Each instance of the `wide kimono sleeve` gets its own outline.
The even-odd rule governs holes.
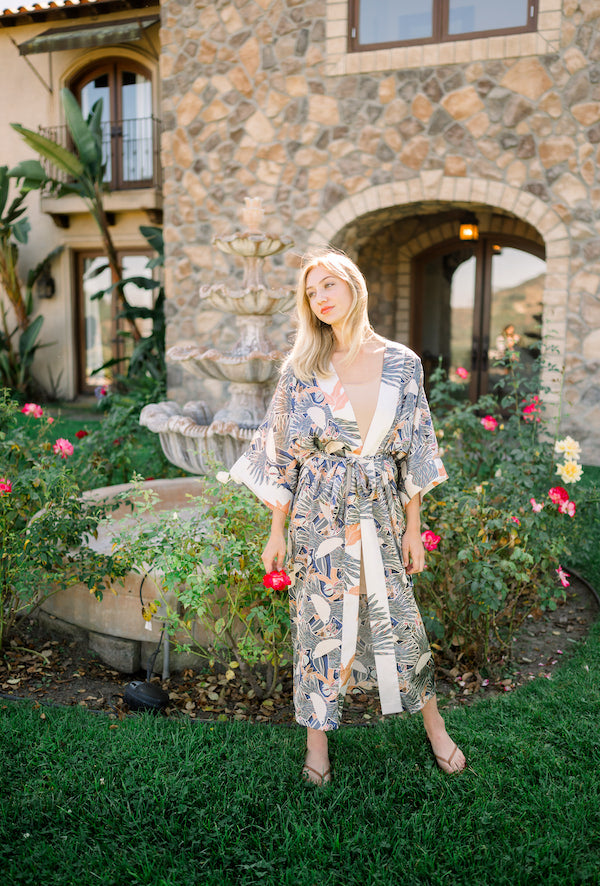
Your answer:
[[[402,502],[405,506],[415,495],[420,494],[421,499],[428,491],[445,481],[448,477],[440,457],[429,406],[425,395],[423,370],[421,362],[415,355],[414,373],[406,387],[402,407],[402,415],[405,427],[409,430],[409,443],[405,457],[399,461],[399,470],[400,478],[399,491]]]
[[[281,509],[287,514],[296,491],[299,468],[298,462],[294,455],[291,431],[294,402],[295,377],[289,368],[282,373],[263,422],[257,430],[248,449],[237,461],[230,470],[231,477],[237,482],[246,484],[268,507]]]

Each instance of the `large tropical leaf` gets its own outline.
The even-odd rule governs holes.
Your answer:
[[[164,265],[164,241],[162,228],[154,226],[140,226],[139,231],[146,239],[152,248],[157,252],[157,256],[149,261],[148,268],[151,268]]]
[[[27,243],[28,238],[28,234],[31,228],[30,222],[27,218],[23,218],[13,224],[12,229],[13,235],[17,241],[24,244]]]
[[[19,341],[19,350],[22,361],[31,360],[36,348],[36,339],[40,332],[43,321],[43,316],[37,316],[22,334]]]
[[[23,179],[22,188],[25,191],[33,190],[44,184],[48,177],[39,160],[35,159],[23,160],[8,173],[9,176],[18,179]]]
[[[86,171],[84,166],[77,156],[55,142],[41,135],[18,124],[12,123],[11,127],[21,135],[29,147],[46,158],[63,172],[68,175],[77,178],[83,177]]]
[[[95,180],[102,161],[101,147],[93,132],[83,116],[78,102],[68,88],[62,88],[61,97],[65,113],[65,119],[81,161],[86,169],[89,176]]]

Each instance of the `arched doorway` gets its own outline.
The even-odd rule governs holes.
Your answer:
[[[411,345],[422,357],[427,375],[440,359],[451,376],[460,365],[470,371],[470,396],[473,400],[492,389],[501,378],[502,370],[494,366],[495,358],[502,356],[507,346],[513,345],[519,354],[524,371],[532,374],[541,336],[545,271],[544,250],[539,244],[519,238],[489,232],[476,241],[466,242],[446,241],[415,256],[413,263],[411,310]]]

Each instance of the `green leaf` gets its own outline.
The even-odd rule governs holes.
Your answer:
[[[12,123],[11,127],[21,135],[28,146],[51,162],[67,175],[77,178],[84,176],[86,171],[84,166],[77,156],[50,139],[20,125]]]
[[[158,258],[161,265],[164,261],[164,241],[162,228],[154,226],[140,226],[139,231],[146,239],[150,245],[158,254]],[[158,266],[154,263],[158,260],[154,259],[153,258],[152,263],[147,266]]]
[[[95,180],[98,176],[98,169],[102,160],[101,148],[96,137],[84,119],[78,102],[68,88],[62,88],[61,97],[65,113],[65,119],[81,160],[91,178]]]
[[[12,230],[14,236],[17,241],[24,244],[27,243],[28,238],[28,234],[31,228],[28,218],[23,218],[13,225]]]
[[[48,177],[39,160],[35,159],[29,159],[20,162],[17,166],[13,167],[8,174],[11,177],[25,180],[24,186],[25,190],[30,190],[40,186],[46,181]]]
[[[43,322],[43,316],[40,315],[28,326],[21,336],[19,343],[19,351],[22,359],[24,359],[32,354],[36,349],[35,341],[41,329]]]

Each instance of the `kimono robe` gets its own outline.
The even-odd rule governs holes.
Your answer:
[[[294,700],[296,719],[301,725],[328,731],[339,727],[344,696],[350,684],[365,690],[377,683],[383,714],[419,710],[434,693],[432,655],[412,589],[412,579],[404,570],[400,541],[405,527],[404,506],[416,493],[422,495],[448,477],[437,454],[437,444],[425,395],[421,362],[411,349],[386,341],[377,407],[365,440],[361,438],[352,406],[332,366],[330,377],[315,377],[309,382],[298,380],[289,366],[283,370],[267,414],[248,449],[230,470],[232,478],[247,485],[267,506],[280,508],[289,514],[288,547],[292,585],[289,589],[294,661]]]

